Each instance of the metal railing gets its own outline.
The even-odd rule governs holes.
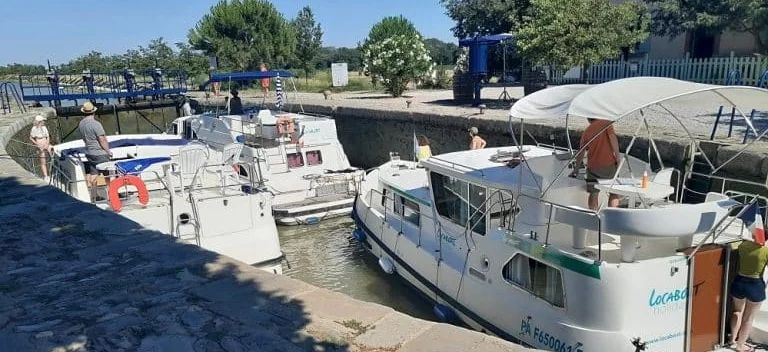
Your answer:
[[[13,105],[15,105],[18,112],[23,113],[27,112],[26,106],[24,105],[22,97],[14,84],[10,82],[0,82],[0,111],[4,114],[8,114],[13,113]]]
[[[60,102],[64,100],[129,99],[143,97],[159,98],[165,95],[172,95],[187,92],[187,75],[185,71],[177,69],[156,69],[114,71],[108,72],[93,72],[86,70],[79,74],[63,74],[53,71],[46,74],[25,74],[19,75],[19,83],[24,100]]]

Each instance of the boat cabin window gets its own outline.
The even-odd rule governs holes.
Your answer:
[[[503,268],[503,277],[507,282],[523,289],[548,302],[557,307],[564,307],[564,294],[562,278],[560,271],[551,266],[522,254],[517,253]]]
[[[420,215],[419,208],[418,204],[406,198],[396,194],[394,201],[394,212],[399,215],[405,220],[419,227],[420,219]]]
[[[517,205],[513,195],[509,192],[504,190],[496,191],[498,190],[489,190],[489,198],[487,202],[490,226],[495,227],[507,227],[512,222],[513,218],[520,210],[519,206]]]
[[[382,207],[386,207],[387,195],[388,197],[389,190],[386,188],[384,188],[382,192],[381,205]]]
[[[288,153],[287,155],[287,159],[288,167],[291,168],[296,168],[304,166],[304,162],[303,157],[301,153]]]
[[[308,166],[319,165],[323,163],[321,152],[318,150],[314,150],[316,151],[307,151],[306,154],[307,164]]]
[[[452,177],[432,172],[430,175],[432,184],[432,188],[438,214],[444,217],[462,227],[466,227],[471,216],[472,218],[470,225],[475,233],[485,235],[486,231],[486,221],[485,210],[486,188],[472,184],[466,182]]]

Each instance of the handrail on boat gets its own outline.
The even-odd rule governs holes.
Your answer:
[[[463,168],[469,171],[476,171],[480,173],[480,175],[484,177],[485,175],[482,169],[479,169],[464,165],[455,162],[449,161],[443,159],[438,156],[433,156],[428,159],[431,161],[437,161],[441,163],[442,163],[448,167],[456,168],[459,167]]]
[[[749,204],[742,204],[733,206],[732,208],[736,208],[741,207],[741,209],[736,215],[732,217],[724,216],[709,232],[699,243],[694,249],[688,256],[688,260],[690,261],[698,251],[704,243],[706,243],[709,238],[712,237],[714,241],[720,235],[738,218],[748,209],[753,205],[757,203],[758,198],[754,198]],[[720,226],[729,218],[729,222],[724,226]],[[719,227],[720,231],[714,234]]]

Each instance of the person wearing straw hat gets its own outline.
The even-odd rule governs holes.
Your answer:
[[[29,139],[39,150],[39,157],[42,174],[46,182],[50,182],[49,173],[48,175],[46,152],[52,152],[53,148],[50,144],[50,134],[45,124],[46,118],[40,115],[35,116],[33,125],[30,131]]]
[[[98,177],[100,173],[96,166],[101,163],[107,162],[111,160],[112,153],[109,146],[104,129],[101,123],[95,119],[95,113],[98,109],[89,101],[84,103],[80,110],[85,116],[80,122],[78,126],[79,131],[83,139],[85,147],[85,154],[87,161],[84,166],[87,174],[87,181],[91,194],[92,200],[98,200],[96,189]],[[105,178],[105,182],[108,184],[109,180]]]

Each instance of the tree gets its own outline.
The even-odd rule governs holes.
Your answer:
[[[45,74],[47,70],[45,66],[41,65],[35,65],[21,64],[15,63],[13,64],[8,64],[4,66],[0,66],[0,76],[16,75],[23,74]]]
[[[608,58],[620,56],[623,47],[633,47],[647,38],[648,34],[649,21],[642,6],[632,2],[626,2],[618,5],[612,4],[607,0],[531,0],[531,14],[526,16],[524,24],[516,33],[518,48],[527,59],[539,64],[549,64],[564,68],[580,66],[585,74],[587,66]]]
[[[435,38],[430,38],[423,41],[428,49],[432,58],[437,64],[442,65],[447,65],[455,63],[459,47],[453,43],[447,43]]]
[[[362,66],[362,54],[359,48],[335,47],[321,47],[318,51],[318,53],[314,61],[314,65],[316,69],[320,69],[329,68],[332,63],[337,62],[344,62],[348,64],[348,69],[351,71],[358,71]]]
[[[401,16],[392,16],[386,17],[372,27],[367,37],[362,44],[358,43],[359,50],[363,53],[363,62],[369,62],[373,60],[372,56],[379,56],[378,49],[372,50],[371,46],[376,43],[380,43],[389,38],[401,35],[408,36],[417,36],[421,37],[412,22],[400,15]],[[374,87],[378,80],[378,73],[375,67],[369,65],[365,71],[366,75],[370,75]]]
[[[166,68],[175,66],[175,54],[171,46],[161,37],[156,39],[151,40],[147,47],[139,46],[138,50],[145,61],[145,65],[152,67],[166,67]]]
[[[308,81],[308,76],[313,65],[312,64],[320,49],[322,40],[323,33],[320,24],[316,24],[311,8],[308,5],[299,11],[297,17],[291,22],[297,35],[296,56],[299,62],[299,66],[305,70],[305,81]]]
[[[177,58],[175,59],[176,63],[173,67],[179,67],[185,70],[190,77],[194,77],[208,72],[209,64],[207,57],[199,53],[195,52],[193,48],[187,43],[179,42],[175,44],[178,50]]]
[[[457,23],[452,29],[455,36],[460,39],[484,35],[510,32],[517,28],[517,24],[522,21],[523,15],[529,7],[530,0],[441,0],[440,3],[446,8],[446,14]]]
[[[701,35],[717,35],[726,30],[751,33],[754,37],[761,53],[766,53],[768,49],[768,2],[761,0],[689,0],[685,1],[673,0],[645,0],[650,5],[653,19],[652,26],[652,33],[663,36],[675,36],[689,32]]]
[[[413,23],[401,15],[399,16],[392,16],[386,17],[379,22],[373,25],[367,37],[363,43],[363,48],[373,42],[379,42],[385,39],[398,35],[406,35],[419,34]]]
[[[400,97],[405,90],[409,81],[427,76],[432,71],[434,66],[427,50],[418,34],[399,34],[374,42],[370,42],[364,55],[366,59],[364,62],[366,71],[373,72],[380,76],[386,91],[395,97]]]
[[[270,2],[262,0],[221,0],[189,31],[188,38],[193,48],[218,57],[223,66],[241,70],[256,70],[262,62],[267,63],[271,66],[281,66],[293,58],[296,46],[296,34],[293,28]]]

